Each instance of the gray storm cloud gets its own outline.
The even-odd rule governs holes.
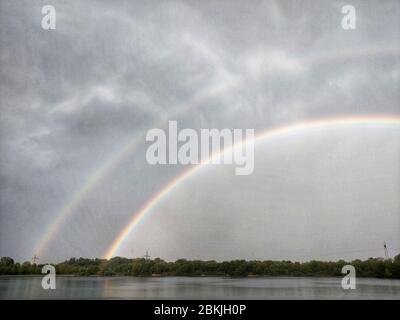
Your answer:
[[[0,129],[0,256],[8,255],[22,261],[31,258],[35,246],[54,219],[87,180],[134,137],[140,137],[155,126],[167,127],[167,120],[177,120],[181,128],[254,128],[257,133],[272,126],[318,118],[351,115],[400,115],[399,1],[351,1],[357,12],[357,30],[344,31],[341,27],[343,1],[258,1],[250,4],[240,1],[65,1],[12,1],[0,0],[0,88],[1,106]],[[384,240],[399,251],[400,217],[399,129],[382,129],[365,132],[359,129],[331,132],[326,136],[308,134],[273,146],[257,146],[255,174],[245,179],[229,175],[229,168],[213,169],[187,181],[188,189],[178,189],[162,203],[130,238],[120,253],[126,255],[142,255],[147,249],[168,260],[182,256],[204,258],[321,258],[381,255],[379,248]],[[151,166],[145,161],[146,142],[141,143],[83,198],[48,245],[43,259],[58,260],[74,256],[101,256],[135,212],[165,184],[186,168],[179,166]],[[48,4],[54,5],[57,13],[57,29],[45,31],[41,27],[41,7]]]

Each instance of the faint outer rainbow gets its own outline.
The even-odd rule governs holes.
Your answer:
[[[46,248],[69,217],[79,206],[86,197],[99,183],[105,177],[106,177],[141,144],[145,141],[146,132],[140,134],[134,135],[119,151],[114,154],[103,164],[92,172],[77,191],[71,196],[58,213],[55,219],[50,222],[42,236],[36,244],[34,249],[33,254],[42,256]],[[169,117],[170,118],[176,118],[197,107],[205,99],[218,94],[230,87],[233,87],[238,83],[234,82],[227,82],[201,91],[188,101],[175,107],[173,111],[167,118],[164,114],[154,123],[152,127],[162,127]]]
[[[365,124],[370,125],[400,125],[400,115],[382,116],[362,116],[330,118],[313,120],[271,128],[264,131],[256,135],[253,140],[256,142],[269,138],[299,131],[319,128],[323,128],[346,125],[361,125]],[[132,231],[134,230],[148,213],[167,195],[184,180],[209,164],[212,159],[220,156],[224,153],[243,146],[246,142],[246,140],[236,144],[231,147],[211,156],[207,162],[192,166],[181,174],[165,185],[159,192],[152,196],[142,208],[134,214],[132,218],[118,235],[103,257],[109,259],[113,257]]]

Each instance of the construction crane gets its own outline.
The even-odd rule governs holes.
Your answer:
[[[387,246],[385,241],[384,243],[384,247],[385,259],[388,260],[390,259],[388,252]]]

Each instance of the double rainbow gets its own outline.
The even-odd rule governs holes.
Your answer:
[[[95,188],[106,177],[129,155],[144,141],[143,135],[135,135],[119,151],[87,177],[82,185],[68,199],[55,217],[46,228],[46,230],[36,243],[33,249],[33,253],[42,256],[51,241],[68,219],[76,210],[82,202]],[[345,50],[334,52],[330,52],[319,55],[312,55],[299,60],[301,63],[307,66],[317,66],[321,64],[350,59],[356,57],[363,57],[387,55],[389,56],[398,55],[399,51],[398,46],[389,45],[391,46],[374,46]],[[168,117],[160,117],[154,126],[162,126],[166,120],[175,119],[184,114],[200,106],[203,101],[211,96],[219,95],[228,89],[234,88],[240,81],[236,82],[226,83],[208,88],[206,88],[197,94],[189,101],[175,107]],[[197,166],[188,170],[165,186],[161,191],[152,197],[141,209],[138,214],[147,208],[150,210],[154,199],[159,199],[185,177],[190,174],[191,170],[199,170]],[[376,117],[361,117],[357,119],[387,119],[383,122],[397,122],[398,116],[378,116]],[[267,130],[256,137],[257,140],[269,130]],[[129,222],[128,226],[134,223],[135,217]],[[112,247],[113,247],[122,234],[119,234]],[[110,249],[107,252],[116,252]],[[351,116],[347,119],[354,119]],[[241,79],[242,83],[246,79]],[[275,130],[280,131],[277,127]],[[318,120],[310,122],[318,122]],[[128,228],[124,228],[124,232]]]

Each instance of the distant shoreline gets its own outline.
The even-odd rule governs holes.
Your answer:
[[[370,258],[366,260],[355,260],[348,262],[343,260],[335,261],[315,261],[302,262],[263,260],[236,260],[219,262],[212,260],[207,261],[179,259],[173,262],[165,261],[159,258],[154,259],[114,257],[110,259],[99,259],[73,258],[54,265],[57,275],[76,276],[123,276],[146,277],[228,277],[232,278],[259,277],[342,277],[346,273],[341,271],[344,265],[353,265],[357,273],[357,277],[372,278],[400,279],[400,254],[393,259]],[[1,257],[0,262],[0,275],[42,275],[42,264],[33,264],[29,262],[19,263],[8,257]]]
[[[57,278],[97,278],[101,279],[106,278],[112,279],[123,278],[150,279],[171,278],[213,278],[236,279],[293,279],[333,279],[342,279],[344,275],[340,276],[322,276],[318,275],[312,276],[293,276],[289,275],[283,276],[233,276],[211,275],[203,276],[177,275],[151,276],[116,275],[109,276],[103,275],[88,275],[66,274],[57,274]],[[41,279],[45,274],[36,274],[24,275],[20,274],[10,275],[6,275],[2,274],[4,275],[0,275],[0,280],[10,278],[8,279],[18,278],[35,279],[33,278]],[[363,276],[358,278],[366,279],[385,280],[389,281],[393,280],[400,281],[400,278],[394,278],[366,277]]]

